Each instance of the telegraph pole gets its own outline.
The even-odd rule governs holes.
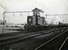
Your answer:
[[[4,9],[3,16],[3,22],[2,33],[4,33],[5,27],[5,12],[6,12],[5,8],[1,3],[0,6]]]

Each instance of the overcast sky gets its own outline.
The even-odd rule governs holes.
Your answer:
[[[6,9],[4,10],[1,6],[0,9],[0,18],[1,20],[3,16],[2,15],[3,11],[30,11],[36,7],[43,10],[44,11],[46,12],[44,13],[51,14],[68,14],[68,0],[0,0],[0,4]],[[14,17],[15,18],[11,17],[10,16],[12,15],[8,15],[6,18],[7,22],[14,23],[26,23],[27,20],[25,19],[27,19],[27,13],[23,13],[26,14],[26,15],[23,15],[23,17],[19,16],[19,14]],[[45,19],[49,22],[52,22],[52,19],[54,22],[55,23],[56,23],[60,21],[61,22],[63,22],[63,18],[64,20],[64,23],[68,23],[68,16],[62,16],[65,18],[60,17],[60,16],[53,17],[55,16],[50,16],[52,17],[47,17],[47,19]],[[52,18],[56,18],[54,19]]]

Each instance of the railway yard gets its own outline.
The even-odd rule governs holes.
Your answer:
[[[56,16],[59,15],[60,17],[61,15],[66,16],[68,17],[67,15],[68,15],[68,14],[48,14],[46,13],[46,15],[45,16],[41,16],[41,14],[40,13],[44,13],[44,11],[42,11],[41,9],[35,8],[32,11],[14,11],[14,12],[8,11],[6,12],[4,11],[4,13],[3,13],[3,20],[0,25],[2,26],[0,27],[0,50],[68,50],[68,45],[67,44],[68,44],[68,24],[67,23],[63,23],[65,21],[63,20],[63,22],[60,21],[57,21],[56,20],[54,21],[55,18],[54,19],[52,19],[52,21],[50,21],[50,23],[47,22],[45,17],[51,16],[52,17],[52,16]],[[9,17],[17,17],[18,20],[16,21],[15,22],[14,21],[12,23],[11,22],[7,22],[7,20],[10,21]],[[24,22],[24,23],[20,23],[21,22],[25,21],[23,20],[24,18],[22,18],[22,17],[26,17],[26,23]],[[32,15],[29,15],[29,12],[31,12],[32,13]],[[8,17],[6,21],[5,17]],[[20,21],[20,22],[18,21],[19,20],[21,19],[22,21]],[[16,18],[14,19],[14,18],[12,18],[12,19],[16,20]],[[15,22],[19,22],[19,23],[15,23]],[[18,17],[21,17],[20,19]],[[26,13],[28,14],[27,16]],[[25,14],[23,14],[24,12]],[[25,15],[25,16],[22,15]],[[22,18],[22,19],[21,18]],[[58,19],[58,18],[57,18]],[[49,19],[50,20],[50,19]],[[56,21],[56,22],[55,21]],[[14,22],[14,23],[13,23]],[[54,23],[55,22],[55,23]]]
[[[20,32],[9,34],[1,34],[0,37],[0,50],[59,50],[59,49],[63,43],[65,39],[66,39],[68,34],[67,35],[68,29],[67,27],[62,27],[64,28],[55,28],[47,30],[40,31],[32,32],[26,33],[28,32]]]

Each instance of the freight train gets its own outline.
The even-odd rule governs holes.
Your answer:
[[[27,16],[27,23],[24,27],[25,30],[28,31],[38,31],[48,29],[49,30],[50,29],[62,27],[65,27],[65,25],[61,24],[63,25],[60,24],[56,25],[50,25],[52,24],[48,25],[47,25],[45,21],[45,17],[40,16],[40,12],[44,13],[43,12],[43,11],[37,8],[36,8],[32,10],[33,14],[32,16]],[[66,27],[67,27],[68,26],[66,26]]]
[[[24,26],[25,30],[29,31],[33,31],[44,30],[46,29],[45,22],[45,17],[41,17],[40,14],[41,11],[43,14],[43,11],[37,8],[36,8],[31,11],[33,11],[33,15],[31,16],[27,16],[27,24]]]

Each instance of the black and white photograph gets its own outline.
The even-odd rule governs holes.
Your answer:
[[[0,50],[68,50],[68,0],[0,0]]]

